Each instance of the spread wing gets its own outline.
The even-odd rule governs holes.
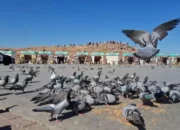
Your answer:
[[[152,43],[154,47],[157,47],[158,40],[160,40],[160,41],[165,38],[168,34],[168,31],[170,31],[174,29],[179,23],[180,22],[180,18],[176,19],[175,19],[164,23],[156,27],[153,31],[151,37]]]
[[[122,33],[124,34],[133,41],[137,44],[138,44],[142,47],[145,47],[147,42],[149,42],[150,36],[148,32],[140,30],[123,30]]]

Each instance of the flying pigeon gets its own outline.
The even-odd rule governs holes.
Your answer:
[[[148,60],[155,56],[155,55],[159,53],[159,51],[161,50],[157,49],[157,45],[159,40],[161,41],[162,40],[168,35],[168,31],[170,31],[174,29],[179,23],[180,22],[180,18],[178,18],[164,23],[158,26],[153,30],[152,34],[149,33],[145,31],[141,30],[123,30],[122,33],[124,34],[133,41],[137,44],[139,44],[142,49],[141,48],[138,52],[134,53],[134,56],[141,59],[146,60]]]

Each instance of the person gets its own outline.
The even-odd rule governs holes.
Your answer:
[[[140,65],[142,66],[144,61],[141,59],[140,60]]]
[[[170,62],[169,58],[168,57],[166,63],[168,66]]]

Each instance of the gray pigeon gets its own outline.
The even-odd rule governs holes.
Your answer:
[[[4,86],[2,87],[6,88],[6,86],[9,81],[9,76],[8,75],[3,78],[5,79],[1,79],[0,82],[0,86]]]
[[[176,90],[171,90],[169,93],[169,97],[170,99],[173,103],[178,102],[180,101],[180,92],[179,92]]]
[[[141,118],[141,113],[139,109],[137,108],[135,104],[131,104],[129,105],[125,107],[124,107],[122,112],[123,116],[127,121],[131,121],[137,125],[142,125],[144,128],[144,124],[141,119],[142,117]]]
[[[41,102],[38,106],[49,104],[57,104],[62,101],[64,97],[64,96],[68,93],[64,91],[60,91],[60,93],[56,95],[48,97],[48,98]]]
[[[161,50],[157,49],[158,40],[162,40],[168,35],[168,31],[170,31],[174,29],[179,23],[180,22],[180,18],[178,18],[164,23],[158,26],[153,30],[152,34],[149,33],[145,31],[139,30],[123,30],[122,33],[123,33],[129,38],[137,44],[138,44],[144,49],[140,49],[138,52],[134,53],[134,56],[141,59],[146,60],[148,60],[155,56]]]
[[[50,121],[54,120],[52,119],[54,118],[58,121],[59,121],[58,118],[58,117],[62,112],[62,111],[68,107],[69,107],[70,103],[71,103],[70,99],[70,95],[72,91],[72,90],[71,88],[65,96],[64,100],[56,105],[52,104],[42,108],[33,109],[32,111],[37,112],[47,112],[51,113],[51,117]]]
[[[19,74],[17,73],[14,78],[13,77],[10,81],[11,84],[15,85],[19,80]]]
[[[20,82],[15,85],[14,85],[10,88],[8,89],[11,90],[15,90],[15,93],[17,90],[21,90],[24,94],[24,89],[25,89],[27,85],[29,80],[31,79],[27,78],[23,81],[21,82]]]

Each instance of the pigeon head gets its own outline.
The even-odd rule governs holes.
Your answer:
[[[6,75],[4,78],[5,81],[8,81],[9,79],[9,75]]]
[[[73,76],[76,76],[76,70],[73,74]]]
[[[166,81],[164,81],[162,82],[165,87],[166,85]]]
[[[31,80],[31,78],[27,77],[24,79],[24,82],[27,82]]]
[[[139,80],[139,76],[138,76],[135,78],[135,82],[138,82]]]

